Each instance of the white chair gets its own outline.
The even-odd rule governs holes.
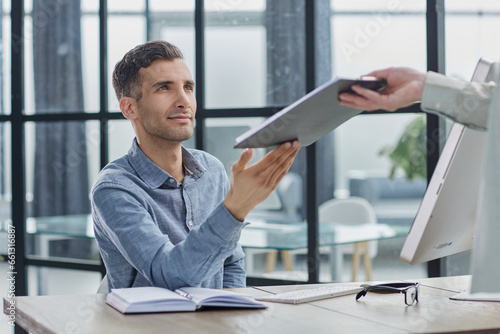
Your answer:
[[[345,225],[378,224],[375,212],[371,204],[363,198],[359,197],[350,197],[343,199],[332,199],[327,201],[320,205],[318,215],[319,223],[335,223]],[[378,241],[371,241],[367,242],[357,242],[353,244],[340,245],[339,250],[344,254],[353,254],[352,267],[352,280],[355,282],[360,261],[360,253],[364,253],[364,265],[367,280],[371,280],[371,259],[377,255],[378,249]]]

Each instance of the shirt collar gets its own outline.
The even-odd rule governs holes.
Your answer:
[[[165,184],[168,188],[177,188],[179,184],[177,182],[170,174],[163,170],[150,160],[143,152],[138,145],[136,137],[128,153],[130,164],[140,178],[150,187],[154,189],[160,187]],[[199,179],[203,176],[205,169],[193,156],[186,148],[182,147],[182,158],[184,167],[186,171],[185,179],[191,177],[195,179]]]

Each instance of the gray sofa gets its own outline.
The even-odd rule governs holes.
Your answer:
[[[351,175],[349,178],[349,186],[350,196],[358,196],[367,199],[373,206],[377,215],[378,223],[385,224],[411,225],[419,207],[427,186],[427,181],[423,178],[413,181],[411,181],[403,177],[396,177],[392,179],[385,175],[379,174],[358,173],[358,175]]]

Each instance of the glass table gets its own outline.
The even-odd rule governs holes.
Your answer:
[[[48,261],[55,263],[61,263],[61,268],[66,268],[65,263],[72,263],[86,267],[96,268],[96,272],[102,265],[98,248],[94,236],[92,219],[89,214],[83,214],[81,215],[55,216],[45,217],[30,217],[26,219],[25,237],[26,257],[33,260]],[[28,275],[35,275],[35,279],[29,288],[37,294],[46,294],[49,289],[50,281],[57,269],[50,266],[38,265],[28,266]],[[9,219],[0,222],[0,233],[6,233],[8,227],[13,222]]]
[[[410,229],[409,225],[370,224],[352,225],[337,223],[320,223],[319,228],[319,244],[320,248],[329,247],[329,256],[331,281],[340,281],[343,260],[341,251],[339,247],[346,244],[354,244],[355,250],[353,258],[353,277],[355,277],[359,263],[360,253],[365,253],[364,261],[367,273],[371,273],[371,261],[368,255],[368,246],[370,241],[375,241],[406,236]],[[307,250],[308,229],[307,222],[285,223],[275,223],[258,220],[245,227],[242,232],[240,242],[247,255],[246,260],[248,272],[253,270],[253,255],[267,251],[266,272],[270,272],[274,270],[277,252],[281,252],[284,266],[286,270],[293,270],[293,262],[290,254],[299,250]]]

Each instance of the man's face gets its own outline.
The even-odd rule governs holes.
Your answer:
[[[195,118],[196,108],[196,101],[194,93],[194,82],[191,74],[185,63],[180,59],[176,59],[171,61],[163,60],[156,60],[148,68],[141,68],[139,72],[142,77],[142,97],[137,103],[137,112],[138,118],[135,125],[142,134],[149,137],[154,140],[166,140],[172,142],[181,142],[188,139],[192,136]]]

